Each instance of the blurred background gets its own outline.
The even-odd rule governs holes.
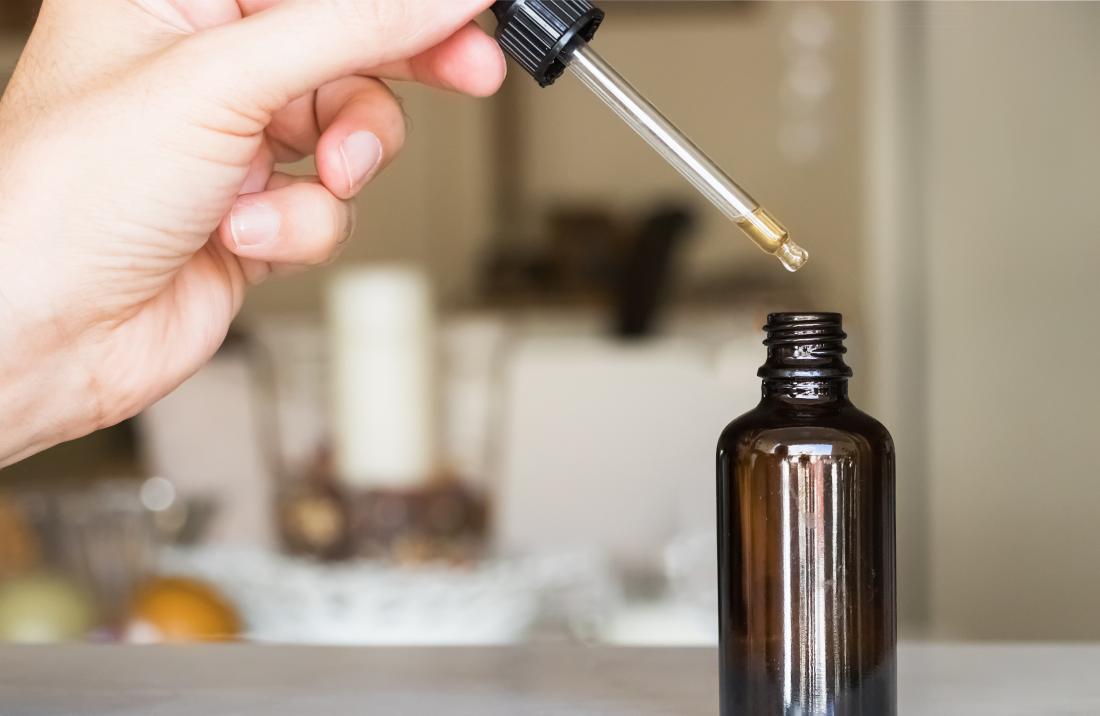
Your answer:
[[[337,265],[255,291],[226,346],[208,368],[138,419],[0,472],[0,641],[175,641],[222,639],[331,644],[497,644],[533,640],[580,640],[621,644],[702,644],[716,642],[713,449],[724,424],[756,403],[764,314],[783,309],[837,310],[846,314],[855,402],[887,423],[898,442],[899,595],[903,637],[956,639],[1100,639],[1100,561],[1095,528],[1100,492],[1090,445],[1097,435],[1100,266],[1100,4],[605,2],[609,17],[594,45],[785,223],[813,260],[793,276],[755,248],[571,77],[544,91],[516,70],[499,96],[483,102],[400,85],[412,126],[406,153],[363,197],[359,235]],[[6,0],[0,10],[0,84],[11,72],[35,12],[34,0]]]

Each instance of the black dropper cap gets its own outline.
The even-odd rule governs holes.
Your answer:
[[[496,37],[506,52],[544,87],[548,87],[561,77],[569,63],[569,53],[575,40],[591,41],[603,20],[606,14],[587,0],[500,0],[491,7],[499,22]]]

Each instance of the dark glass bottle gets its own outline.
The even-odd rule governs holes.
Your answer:
[[[896,708],[895,484],[893,440],[880,422],[857,409],[848,399],[847,383],[852,371],[845,363],[841,315],[828,313],[771,314],[767,327],[768,359],[758,373],[763,379],[763,398],[756,408],[730,423],[718,442],[717,467],[721,716],[894,716]]]

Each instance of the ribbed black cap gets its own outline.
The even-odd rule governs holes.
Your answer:
[[[841,313],[776,313],[769,315],[767,324],[764,329],[768,335],[764,343],[768,348],[768,360],[758,373],[761,378],[844,378],[852,376],[852,371],[842,358],[847,351],[844,342],[848,335],[843,330]]]
[[[606,14],[587,0],[501,0],[492,6],[500,25],[495,36],[506,52],[544,87],[552,85],[564,72],[569,62],[567,54],[573,42],[579,38],[587,42],[592,40]]]

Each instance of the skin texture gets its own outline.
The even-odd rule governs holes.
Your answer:
[[[504,79],[505,63],[497,44],[470,23],[491,0],[48,0],[0,108],[0,332],[0,466],[135,415],[186,380],[217,351],[251,284],[332,260],[355,226],[350,200],[397,155],[405,139],[405,118],[385,79],[412,80],[481,97],[494,93]],[[293,177],[277,172],[276,165],[315,154],[319,177]]]

